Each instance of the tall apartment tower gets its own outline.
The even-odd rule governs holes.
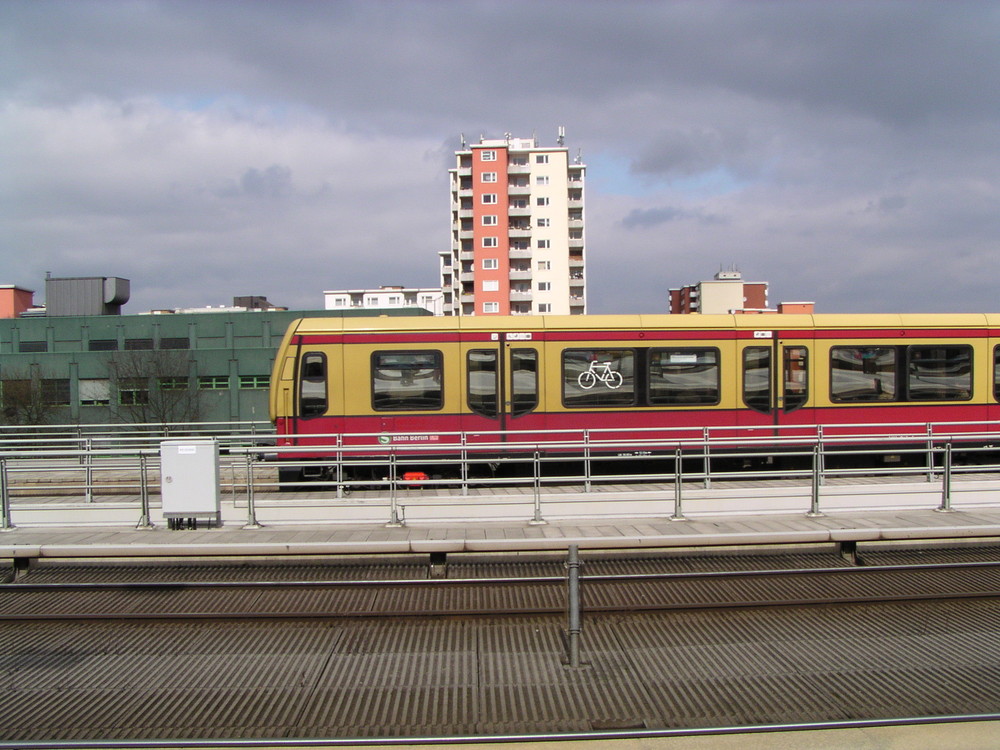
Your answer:
[[[584,220],[584,185],[585,167],[578,158],[570,162],[561,127],[556,148],[541,148],[534,138],[481,139],[479,143],[456,151],[456,168],[450,169],[452,230],[451,249],[440,254],[445,315],[585,314],[586,308]]]

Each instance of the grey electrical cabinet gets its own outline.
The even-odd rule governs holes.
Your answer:
[[[162,512],[171,528],[181,528],[185,523],[195,528],[199,519],[206,519],[212,524],[221,525],[221,515],[218,442],[213,439],[178,439],[161,441],[160,448],[161,470],[161,492]]]

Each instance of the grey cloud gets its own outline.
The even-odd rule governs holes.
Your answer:
[[[724,219],[716,215],[708,214],[701,210],[691,210],[672,207],[660,207],[662,208],[634,209],[621,220],[621,225],[628,229],[646,228],[677,221],[695,221],[705,224],[712,224],[723,223]]]

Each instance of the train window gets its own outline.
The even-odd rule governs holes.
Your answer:
[[[756,411],[767,413],[771,411],[771,361],[772,351],[771,347],[746,347],[743,352],[743,401],[750,408]]]
[[[372,354],[372,402],[374,410],[429,410],[443,408],[443,380],[442,355],[440,351],[377,351]]]
[[[969,400],[972,396],[972,346],[914,345],[907,349],[907,397],[912,400]]]
[[[468,352],[467,361],[467,393],[468,405],[472,412],[488,418],[495,418],[498,414],[497,400],[498,370],[497,349],[489,350],[473,350]]]
[[[785,346],[783,354],[783,381],[784,411],[789,412],[799,408],[805,404],[808,398],[808,351],[805,347],[793,346]]]
[[[892,401],[896,399],[896,349],[892,347],[872,347],[839,346],[831,348],[831,400],[838,402]]]
[[[630,349],[565,349],[562,358],[563,380],[563,404],[567,407],[582,408],[628,406],[635,404],[634,371],[635,352]]]
[[[511,412],[514,417],[521,416],[534,410],[538,404],[538,382],[537,351],[533,349],[511,349],[511,381],[512,385],[511,404]]]
[[[1000,402],[1000,345],[994,348],[994,398]]]
[[[719,353],[717,349],[689,349],[651,349],[648,354],[648,385],[649,403],[655,405],[682,405],[715,404],[720,402],[720,384]]]
[[[327,375],[326,356],[320,352],[310,352],[303,355],[300,370],[300,416],[308,418],[325,414],[327,410]]]

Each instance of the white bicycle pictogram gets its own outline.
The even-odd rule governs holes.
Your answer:
[[[589,366],[588,370],[581,373],[578,377],[578,383],[581,388],[587,390],[591,389],[599,382],[603,383],[608,387],[612,389],[618,389],[623,383],[623,377],[621,373],[611,369],[610,363],[600,363],[592,361]]]

